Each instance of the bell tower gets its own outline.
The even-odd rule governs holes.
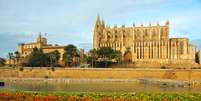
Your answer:
[[[42,37],[40,32],[37,39],[37,43],[41,43],[42,41]]]
[[[99,48],[99,44],[101,43],[99,43],[100,37],[100,36],[102,33],[105,26],[104,21],[101,21],[100,17],[98,14],[96,21],[94,30],[93,39],[93,48],[95,49]],[[102,25],[102,23],[103,23],[103,24]]]
[[[42,38],[41,32],[40,32],[36,41],[37,45],[38,43],[38,48],[42,48],[43,45],[47,45],[47,39],[43,37]]]

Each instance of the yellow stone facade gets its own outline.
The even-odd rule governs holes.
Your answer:
[[[64,46],[61,46],[49,44],[47,43],[47,39],[41,36],[41,35],[40,33],[38,37],[36,41],[37,42],[29,43],[23,44],[25,43],[18,44],[17,50],[20,54],[21,58],[25,58],[29,56],[31,53],[34,47],[35,48],[42,49],[44,53],[48,53],[52,52],[56,50],[60,53],[60,61],[64,60],[63,59],[64,50]]]
[[[170,38],[169,35],[169,21],[168,21],[162,26],[158,24],[156,25],[143,26],[143,25],[139,26],[125,27],[124,25],[121,27],[114,26],[113,28],[109,27],[110,26],[105,25],[104,21],[101,20],[99,16],[98,15],[96,22],[94,30],[93,39],[93,48],[97,49],[101,47],[110,47],[114,49],[114,50],[118,50],[122,52],[122,58],[128,54],[130,54],[130,61],[134,63],[140,62],[145,63],[182,63],[195,63],[195,55],[196,49],[193,45],[189,44],[189,42],[188,38]]]

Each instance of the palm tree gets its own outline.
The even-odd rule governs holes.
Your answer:
[[[100,58],[100,61],[105,62],[105,67],[107,67],[107,63],[111,62],[115,62],[113,60],[117,61],[118,63],[121,59],[121,52],[119,51],[117,51],[113,49],[110,47],[102,47],[96,51],[97,57]]]
[[[20,57],[20,53],[17,51],[14,52],[16,61],[17,68],[18,66]]]
[[[58,50],[56,50],[47,54],[50,59],[50,65],[51,67],[57,65],[60,58],[60,54]]]
[[[0,66],[4,66],[6,61],[5,60],[4,58],[0,58]]]
[[[114,59],[119,63],[121,60],[122,54],[121,56],[121,51],[114,51],[113,54],[112,58]]]
[[[72,64],[77,65],[77,60],[79,56],[79,51],[78,53],[77,47],[71,44],[69,45],[68,45],[65,47],[64,48],[65,51],[64,56],[65,65],[70,66],[72,66]]]
[[[96,67],[96,63],[97,53],[96,49],[92,49],[91,51],[90,49],[90,53],[92,58],[92,69],[94,66],[95,65]],[[95,61],[95,64],[94,63]]]
[[[9,66],[13,66],[11,64],[11,59],[12,61],[14,57],[12,52],[9,52],[8,54],[9,62]]]

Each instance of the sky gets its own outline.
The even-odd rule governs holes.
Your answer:
[[[154,25],[158,24],[163,25],[168,19],[170,23],[170,37],[188,37],[197,47],[201,46],[201,7],[201,0],[0,0],[0,57],[6,57],[9,52],[14,52],[16,49],[18,43],[22,43],[33,42],[38,35],[39,32],[43,33],[47,33],[46,38],[48,39],[48,43],[63,45],[74,44],[78,46],[78,48],[83,48],[87,50],[92,48],[93,30],[97,15],[99,14],[101,18],[105,21],[105,23],[111,26],[115,25],[120,26],[124,24],[126,26],[132,26],[134,22],[136,26],[140,26],[141,24],[148,25],[150,23]]]

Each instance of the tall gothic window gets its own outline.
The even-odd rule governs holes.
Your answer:
[[[117,30],[115,30],[115,35],[117,32]]]
[[[118,40],[118,36],[116,34],[115,36],[115,40]]]
[[[146,28],[145,31],[144,36],[145,40],[148,40],[149,38],[148,32]]]
[[[161,27],[160,34],[162,37],[163,38],[164,38],[163,27],[162,29]]]
[[[110,41],[111,38],[110,35],[107,35],[107,41]]]
[[[180,54],[184,54],[184,43],[182,41],[180,44]]]
[[[127,36],[123,35],[123,43],[124,47],[126,43],[126,37]]]
[[[165,36],[167,36],[168,32],[168,28],[165,28],[163,33],[164,33]]]

